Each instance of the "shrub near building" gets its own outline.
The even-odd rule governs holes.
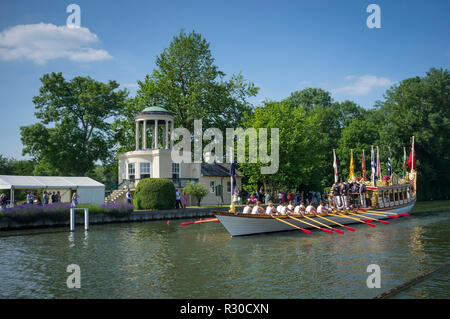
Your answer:
[[[160,210],[167,209],[171,209],[175,208],[176,198],[175,192],[175,187],[172,181],[168,179],[164,178],[146,178],[141,180],[137,186],[134,194],[133,203],[136,209],[140,210],[149,209],[155,209]]]

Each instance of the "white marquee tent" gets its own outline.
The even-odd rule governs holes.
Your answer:
[[[100,204],[104,203],[105,193],[105,185],[94,180],[88,177],[72,177],[50,176],[27,176],[5,175],[0,175],[0,189],[11,189],[11,202],[14,202],[14,189],[41,189],[53,192],[60,191],[62,202],[71,202],[71,190],[76,191],[79,197],[78,202],[80,204],[92,203],[96,204]]]

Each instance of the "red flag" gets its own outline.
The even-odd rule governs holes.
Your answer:
[[[414,145],[411,149],[408,161],[408,166],[410,169],[411,170],[415,170],[416,168],[416,158],[415,154]]]
[[[362,177],[364,181],[365,179],[365,162],[364,151],[363,149],[362,160]]]

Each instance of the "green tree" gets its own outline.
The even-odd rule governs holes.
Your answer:
[[[208,42],[198,33],[194,31],[188,34],[181,30],[178,36],[175,36],[170,44],[156,59],[156,66],[151,74],[147,74],[144,80],[138,82],[139,87],[135,98],[128,104],[121,117],[115,124],[116,138],[122,150],[130,150],[134,144],[134,116],[143,109],[154,104],[163,107],[175,115],[175,126],[185,127],[193,133],[193,124],[195,119],[202,119],[204,128],[215,127],[224,131],[228,127],[237,127],[245,113],[250,111],[252,107],[248,99],[257,95],[258,89],[253,83],[246,81],[241,73],[232,76],[225,81],[225,74],[215,64]]]
[[[418,181],[418,193],[419,199],[440,199],[448,198],[450,191],[450,156],[448,151],[450,146],[450,97],[450,72],[446,69],[431,68],[424,77],[417,77],[406,79],[394,86],[385,93],[385,100],[377,105],[383,122],[380,132],[380,139],[384,145],[390,145],[397,159],[397,170],[401,164],[403,155],[403,147],[406,147],[407,157],[410,153],[411,136],[415,136],[415,147],[417,159]]]
[[[185,193],[196,198],[197,200],[197,205],[200,206],[201,202],[201,201],[209,192],[209,190],[199,183],[194,183],[189,181],[183,189]]]
[[[35,170],[35,174],[66,175],[84,175],[94,167],[96,161],[107,162],[114,158],[113,137],[110,121],[121,111],[125,104],[128,94],[127,90],[117,90],[119,84],[113,80],[106,83],[96,81],[89,77],[76,77],[69,81],[65,80],[61,73],[45,74],[41,79],[42,85],[39,91],[39,95],[32,98],[36,108],[35,116],[41,121],[33,125],[21,127],[21,138],[24,146],[23,153],[31,155],[35,161],[39,163]]]

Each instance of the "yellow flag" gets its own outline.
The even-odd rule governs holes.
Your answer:
[[[353,180],[353,165],[354,167],[353,160],[353,154],[351,149],[351,153],[350,168],[350,175],[349,179],[352,180]]]

